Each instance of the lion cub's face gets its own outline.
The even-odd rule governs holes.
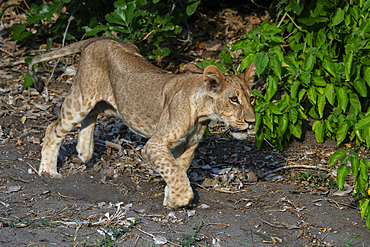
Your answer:
[[[208,66],[204,71],[203,76],[207,92],[213,100],[213,110],[219,120],[231,127],[231,132],[234,137],[238,139],[245,139],[249,133],[254,133],[253,129],[254,127],[255,118],[253,102],[253,95],[250,90],[255,72],[255,67],[253,62],[245,71],[238,76],[224,76],[220,70],[215,66]]]

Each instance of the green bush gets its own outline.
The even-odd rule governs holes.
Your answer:
[[[187,17],[193,14],[200,3],[200,0],[190,0],[184,1],[178,0],[172,1],[168,1],[152,0],[154,1],[138,0],[129,1],[119,0],[114,3],[115,10],[105,16],[106,24],[96,25],[92,27],[88,26],[84,27],[87,36],[104,36],[134,43],[143,49],[148,46],[139,44],[148,43],[150,48],[158,48],[162,42],[181,33],[182,29],[181,25]],[[155,55],[165,57],[171,52],[167,47],[153,51]],[[152,59],[151,50],[147,49],[142,51]]]
[[[319,0],[313,1],[283,1],[277,3],[276,21],[273,23],[265,22],[251,30],[244,38],[235,42],[229,50],[225,49],[220,55],[223,64],[238,72],[231,61],[236,60],[240,62],[239,72],[248,67],[251,62],[256,63],[256,72],[258,76],[263,76],[266,81],[266,91],[263,95],[254,90],[257,99],[256,106],[256,136],[257,146],[260,147],[264,137],[268,140],[278,149],[282,149],[282,145],[293,136],[300,138],[302,133],[301,128],[303,120],[307,120],[307,115],[316,120],[313,127],[318,142],[322,143],[326,137],[337,140],[337,145],[345,141],[356,140],[357,144],[370,147],[370,118],[368,92],[370,81],[370,22],[369,1],[336,1]],[[275,94],[278,90],[284,94],[280,97]]]
[[[7,6],[0,14],[0,20],[8,7],[17,7],[27,14],[27,18],[22,20],[22,23],[16,23],[10,28],[13,33],[13,39],[20,41],[37,37],[41,37],[48,36],[49,38],[53,38],[64,33],[69,24],[68,31],[66,35],[66,40],[71,40],[78,41],[74,35],[81,37],[83,33],[82,27],[85,26],[95,25],[95,23],[102,20],[104,16],[104,14],[113,10],[113,0],[104,1],[94,0],[89,1],[65,0],[55,0],[50,3],[46,3],[39,5],[31,4],[28,10],[26,10],[15,4]],[[36,30],[36,32],[32,34],[31,30]],[[70,19],[71,16],[75,17]]]
[[[365,218],[365,222],[368,229],[370,229],[370,199],[369,176],[368,171],[370,167],[370,163],[369,159],[365,158],[359,158],[359,152],[360,148],[354,150],[350,148],[350,152],[346,152],[342,149],[337,150],[332,156],[328,165],[329,167],[335,164],[339,159],[341,162],[341,166],[337,170],[337,181],[339,189],[342,190],[344,186],[345,182],[344,180],[346,176],[352,172],[352,174],[355,178],[354,185],[354,190],[353,197],[360,200],[359,206],[361,215],[361,219]],[[346,165],[349,161],[351,164],[351,169]]]
[[[192,15],[200,3],[200,0],[189,0],[183,1],[179,0],[169,1],[151,0],[153,1],[139,0],[132,0],[104,1],[93,0],[85,2],[81,1],[61,0],[55,0],[51,3],[47,3],[39,5],[32,4],[26,13],[29,15],[24,21],[26,23],[17,23],[12,25],[13,38],[19,41],[37,36],[49,36],[48,41],[51,44],[53,37],[62,34],[67,30],[65,39],[77,41],[75,35],[80,36],[84,33],[88,36],[103,36],[130,42],[134,43],[150,58],[154,58],[153,54],[159,56],[167,56],[171,51],[167,48],[157,49],[162,42],[181,33],[183,24],[188,16]],[[0,19],[1,19],[6,9],[0,13]],[[14,4],[7,7],[20,7]],[[30,29],[38,30],[33,34]],[[56,21],[53,17],[55,13],[57,17]]]
[[[279,0],[271,7],[276,17],[275,21],[265,22],[254,28],[242,39],[237,41],[229,48],[225,48],[220,54],[221,62],[216,65],[228,67],[237,73],[241,72],[254,62],[257,76],[263,77],[266,83],[266,90],[262,93],[255,90],[256,102],[255,110],[256,114],[256,144],[258,148],[262,145],[264,138],[273,144],[277,149],[281,150],[284,144],[293,136],[301,139],[302,131],[302,121],[308,120],[308,116],[315,120],[312,128],[319,143],[323,143],[326,138],[334,139],[339,144],[345,141],[356,141],[357,145],[370,147],[370,110],[369,106],[370,82],[370,0],[347,0],[343,1],[329,0],[316,0],[312,1],[304,0]],[[369,194],[369,181],[367,177],[369,167],[367,159],[358,159],[358,150],[346,156],[345,151],[341,149],[339,157],[333,156],[330,166],[339,159],[352,161],[352,171],[357,180],[355,196],[359,196],[362,218],[366,217],[366,224],[370,229]],[[343,165],[338,168],[338,181],[339,189],[343,188],[344,177],[349,174],[349,168]],[[212,61],[203,61],[200,66],[216,62]],[[241,65],[237,69],[234,61]],[[355,156],[357,159],[345,158]]]

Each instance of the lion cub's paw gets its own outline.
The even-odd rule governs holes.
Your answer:
[[[178,189],[172,191],[168,188],[168,184],[165,188],[165,193],[163,204],[166,208],[167,207],[174,209],[177,209],[188,206],[192,200],[194,196],[192,188],[189,186],[177,188]]]
[[[39,175],[40,175],[53,178],[62,178],[62,175],[58,173],[56,169],[52,168],[49,167],[43,164],[41,164],[39,168],[39,172],[38,170]]]

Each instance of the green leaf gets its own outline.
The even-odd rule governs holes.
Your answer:
[[[264,97],[258,90],[254,89],[252,91],[253,95],[257,97],[264,98]]]
[[[258,132],[256,131],[255,137],[256,143],[255,141],[257,149],[260,149],[264,140],[264,132],[262,131]]]
[[[117,7],[114,12],[110,13],[108,13],[105,17],[106,20],[110,23],[118,24],[123,26],[128,27],[128,25],[131,23],[127,22],[127,20],[126,15],[123,8],[121,7]]]
[[[370,126],[370,115],[367,116],[358,121],[355,126],[355,129],[360,130],[365,129],[365,128]]]
[[[200,3],[200,1],[198,1],[192,4],[187,6],[186,10],[186,14],[189,16],[193,15],[195,12],[197,8]]]
[[[275,104],[268,103],[268,106],[272,113],[274,114],[281,115],[282,113],[277,106],[273,105]]]
[[[369,176],[368,171],[370,166],[370,162],[369,159],[365,158],[361,158],[363,159],[360,159],[360,179],[361,179],[366,183],[364,183],[365,185],[368,184],[369,180]]]
[[[289,127],[290,133],[299,139],[301,138],[302,130],[301,126],[302,124],[301,120],[300,120],[295,124],[289,124]]]
[[[350,173],[350,168],[345,165],[341,165],[337,170],[337,180],[338,186],[340,191],[342,191],[345,182],[344,180],[346,176]]]
[[[278,120],[279,119],[278,127],[282,134],[285,133],[285,132],[287,129],[289,123],[288,118],[288,114],[284,113],[286,114],[283,114],[283,116],[279,116]]]
[[[33,81],[28,71],[27,72],[26,74],[25,74],[23,87],[26,88],[30,87],[33,83]]]
[[[324,59],[324,63],[323,61],[322,65],[332,76],[336,78],[337,77],[334,63],[333,62],[331,57],[327,56]]]
[[[316,55],[314,55],[314,54],[310,52],[305,60],[304,65],[304,69],[309,72],[311,71],[316,63]]]
[[[303,10],[303,7],[302,7],[298,4],[296,0],[290,0],[289,3],[289,5],[294,13],[295,14],[298,16],[300,15],[302,10]]]
[[[333,107],[334,105],[335,99],[334,86],[333,84],[327,84],[325,90],[325,94],[328,101]]]
[[[324,17],[318,17],[314,18],[310,17],[312,18],[298,18],[297,20],[303,24],[308,25],[306,26],[311,26],[317,23],[326,22],[328,21],[328,18]]]
[[[335,26],[341,23],[344,19],[344,11],[340,8],[338,8],[332,20],[333,27],[334,26]]]
[[[346,155],[346,154],[345,150],[341,149],[339,149],[334,153],[333,154],[330,159],[328,166],[329,167],[333,166],[337,161],[343,159]]]
[[[268,63],[269,59],[268,60],[268,55],[264,53],[257,53],[255,56],[254,61],[256,69],[256,74],[259,76],[263,73]]]
[[[339,106],[342,111],[345,112],[347,108],[348,103],[347,88],[345,87],[337,87],[337,97]]]
[[[297,95],[298,89],[300,85],[301,84],[299,80],[294,80],[291,86],[291,95],[293,99],[295,99]]]
[[[316,121],[313,125],[312,129],[315,133],[315,136],[317,140],[319,143],[323,143],[324,142],[325,130],[325,125],[320,122],[321,121]]]
[[[350,26],[351,22],[351,15],[346,15],[345,18],[345,24],[348,28]]]
[[[267,80],[267,87],[265,95],[265,99],[270,101],[275,94],[277,90],[278,82],[278,78],[275,76],[268,75]]]
[[[347,54],[346,55],[344,59],[345,70],[346,80],[348,81],[350,80],[351,72],[353,57],[353,53],[351,52]]]
[[[302,89],[299,91],[298,100],[300,102],[306,94],[307,90],[303,88],[304,89]]]
[[[343,121],[345,122],[340,122],[338,128],[336,136],[337,134],[337,145],[338,145],[342,142],[344,141],[347,136],[348,131],[350,127],[348,123],[349,122]]]
[[[355,20],[357,22],[359,19],[359,12],[360,12],[357,5],[354,5],[353,8],[350,8],[350,12],[352,16]]]
[[[13,39],[16,40],[21,41],[25,38],[33,34],[29,31],[25,31],[27,26],[27,24],[20,24],[16,23],[12,25],[13,33]]]
[[[308,92],[308,97],[311,102],[313,105],[317,105],[317,92],[314,86],[310,86],[312,87],[309,87]]]
[[[281,63],[277,56],[273,56],[273,58],[269,60],[269,62],[271,66],[271,67],[275,74],[279,79],[280,81],[281,79]]]
[[[370,88],[370,67],[367,67],[364,71],[364,78],[369,86]]]
[[[357,115],[360,111],[361,113],[361,103],[357,95],[358,94],[356,94],[352,92],[350,92],[349,95],[349,99],[351,110],[351,112]],[[355,112],[352,112],[354,108]]]
[[[322,118],[323,116],[323,112],[325,108],[326,102],[326,98],[324,94],[318,94],[317,106],[319,113],[319,117]]]
[[[284,55],[280,47],[281,46],[274,46],[273,49],[278,58],[280,62],[283,62],[284,58]]]
[[[27,64],[31,61],[33,57],[30,56],[26,56],[24,62],[25,60],[26,65]]]
[[[47,41],[46,50],[47,52],[50,51],[53,39],[54,38],[48,38]]]
[[[324,28],[320,29],[317,33],[316,40],[316,47],[320,49],[325,42],[326,40],[326,36],[325,32],[326,28]]]
[[[304,85],[308,86],[310,84],[311,78],[311,74],[309,72],[305,71],[303,71],[299,76],[299,77],[302,81],[304,84]]]
[[[262,117],[261,113],[256,112],[255,115],[256,120],[255,125],[255,132],[257,133],[259,131],[262,119]]]
[[[361,214],[361,220],[366,216],[366,212],[368,212],[369,202],[370,204],[370,199],[368,198],[364,198],[359,204],[359,206]]]
[[[357,154],[356,156],[352,156],[350,159],[351,163],[351,168],[353,176],[357,179],[359,168],[359,158]]]
[[[233,65],[230,51],[226,49],[225,49],[220,53],[219,57],[221,57],[221,59],[222,63],[226,65],[227,66],[232,67]]]
[[[367,0],[364,5],[363,9],[362,10],[364,13],[369,7],[370,9],[370,1],[368,0]]]
[[[317,86],[325,87],[326,86],[326,82],[324,78],[322,76],[314,75],[313,76],[313,81],[316,86]]]
[[[239,69],[239,71],[243,71],[247,68],[249,67],[249,66],[254,60],[255,55],[253,54],[251,54],[247,56],[242,59],[241,65]]]
[[[169,48],[161,48],[163,49],[158,49],[153,52],[155,55],[159,56],[164,57],[168,56],[171,52]]]
[[[298,113],[297,109],[293,108],[289,108],[288,112],[289,114],[289,119],[292,124],[295,124],[297,122],[299,113]]]
[[[108,30],[108,26],[101,24],[93,28],[87,27],[89,26],[84,26],[83,29],[85,29],[86,35],[89,36],[94,36],[98,34],[96,33],[100,33],[99,32]]]
[[[361,24],[360,29],[360,35],[364,35],[364,34],[369,32],[370,24],[370,22],[369,21],[365,21]]]
[[[361,78],[357,79],[353,84],[353,85],[358,93],[362,96],[360,97],[367,97],[367,88],[365,80]]]
[[[264,124],[271,130],[269,131],[273,131],[274,130],[273,123],[273,116],[272,112],[270,108],[265,109],[266,115],[263,119]]]

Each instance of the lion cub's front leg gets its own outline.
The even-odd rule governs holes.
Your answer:
[[[172,155],[172,154],[168,146],[167,146],[160,140],[156,138],[151,138],[143,149],[142,152],[143,156],[153,165],[161,175],[167,184],[165,189],[165,193],[163,205],[172,208],[177,209],[189,205],[193,198],[193,192],[189,181],[186,173],[187,169],[181,166]]]

